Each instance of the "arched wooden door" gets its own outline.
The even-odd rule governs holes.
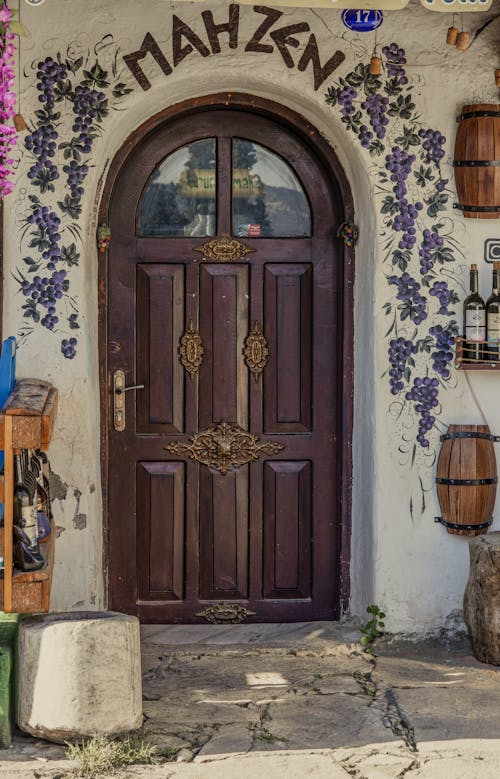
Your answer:
[[[342,483],[343,245],[335,235],[345,213],[337,184],[323,168],[313,150],[283,123],[246,110],[218,107],[169,121],[146,136],[124,163],[115,181],[110,204],[111,241],[108,274],[108,365],[112,397],[109,410],[109,607],[136,615],[146,622],[196,622],[203,620],[301,621],[336,618],[339,613],[340,527]],[[122,385],[140,387],[120,393]]]

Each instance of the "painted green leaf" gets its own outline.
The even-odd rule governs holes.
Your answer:
[[[27,37],[27,32],[25,28],[21,22],[15,20],[11,20],[9,24],[9,31],[16,35],[20,36]]]

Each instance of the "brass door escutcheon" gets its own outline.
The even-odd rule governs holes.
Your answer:
[[[272,455],[278,453],[285,448],[282,444],[268,441],[261,443],[257,435],[252,434],[244,430],[240,426],[224,421],[216,425],[212,425],[205,430],[191,436],[188,443],[177,441],[163,448],[169,453],[177,455],[188,455],[189,458],[207,466],[214,468],[224,475],[229,471],[258,460],[262,454]]]
[[[191,380],[198,371],[202,363],[203,359],[204,350],[201,337],[195,328],[192,320],[190,320],[188,327],[181,339],[180,344],[179,351],[181,362],[185,370],[189,373]]]
[[[260,376],[267,364],[269,353],[268,342],[264,335],[261,327],[258,321],[255,321],[254,326],[245,340],[243,353],[245,359],[245,363],[253,375],[256,383]]]
[[[248,611],[243,605],[227,602],[222,602],[206,608],[204,611],[196,613],[195,616],[200,617],[212,624],[237,624],[242,622],[249,617],[256,616],[256,612]]]
[[[123,370],[116,370],[113,374],[113,422],[115,431],[122,432],[125,430],[126,420],[126,413],[125,394],[129,391],[134,390],[143,389],[145,385],[137,385],[125,386],[125,374]]]
[[[250,253],[256,251],[235,239],[227,236],[223,236],[209,241],[194,249],[194,251],[201,253],[205,261],[225,263],[237,261],[244,258]]]

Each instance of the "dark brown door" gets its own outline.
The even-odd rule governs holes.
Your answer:
[[[111,388],[115,371],[124,371],[126,385],[145,385],[118,395],[118,418],[110,407],[109,460],[109,518],[110,608],[138,615],[145,622],[197,622],[213,606],[229,602],[236,614],[257,621],[300,621],[335,618],[339,612],[339,536],[341,488],[342,246],[335,235],[344,210],[334,181],[323,170],[312,149],[278,121],[237,109],[207,110],[164,125],[144,138],[119,173],[110,205],[108,356]]]

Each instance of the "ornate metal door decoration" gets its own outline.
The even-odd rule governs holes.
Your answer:
[[[170,454],[181,455],[187,454],[189,458],[207,466],[217,469],[224,476],[229,470],[234,469],[253,461],[257,461],[262,454],[270,455],[277,454],[285,447],[281,444],[267,441],[259,444],[259,437],[244,430],[240,426],[224,421],[216,425],[212,425],[205,430],[190,437],[189,443],[177,441],[163,448]]]
[[[200,252],[205,260],[224,263],[237,261],[244,258],[250,253],[256,251],[233,238],[224,236],[212,240],[203,244],[199,247],[195,248],[195,251]]]
[[[242,622],[249,617],[256,616],[255,612],[249,611],[244,607],[239,604],[224,602],[209,607],[203,611],[194,615],[204,619],[208,622],[212,624],[230,623],[234,624]]]
[[[243,353],[245,358],[245,363],[254,376],[255,382],[258,382],[260,375],[266,366],[269,354],[268,342],[264,335],[259,322],[256,321],[251,331],[245,340]]]
[[[192,380],[202,363],[203,359],[204,349],[202,344],[202,340],[195,328],[192,320],[190,320],[189,325],[180,342],[179,352],[182,365],[189,374]]]

